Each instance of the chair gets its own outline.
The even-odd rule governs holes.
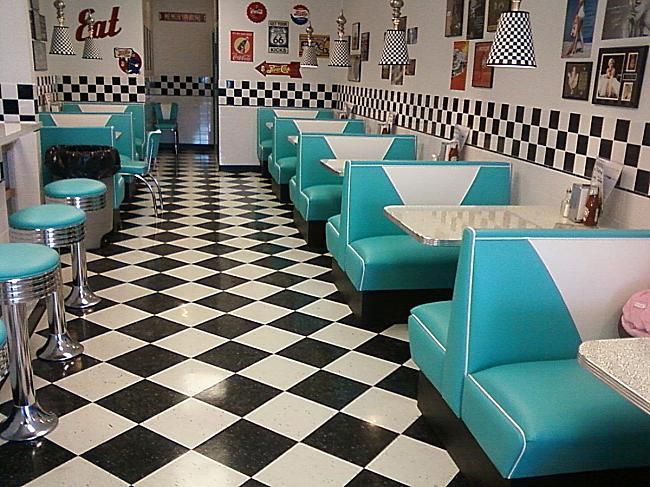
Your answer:
[[[179,142],[177,117],[178,113],[178,104],[174,102],[168,104],[154,103],[153,107],[155,119],[155,125],[156,129],[161,131],[166,130],[172,131],[174,136],[174,142],[175,154],[178,155],[178,148]]]
[[[164,203],[161,186],[153,174],[158,154],[161,135],[160,129],[147,134],[147,140],[145,152],[145,159],[142,161],[130,159],[126,157],[121,157],[121,168],[119,174],[126,176],[132,176],[144,183],[151,195],[155,214],[158,216],[158,209],[160,206],[160,211],[164,213]],[[147,179],[149,177],[157,189],[158,201],[156,197],[156,192],[150,183]]]

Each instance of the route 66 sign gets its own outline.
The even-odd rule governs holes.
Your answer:
[[[289,48],[289,21],[276,21],[270,20],[268,23],[268,49],[269,53],[278,54],[288,54]]]

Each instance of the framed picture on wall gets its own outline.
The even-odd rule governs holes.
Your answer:
[[[355,82],[361,82],[361,55],[350,55],[350,66],[348,69],[348,81]]]
[[[503,12],[510,10],[510,0],[488,0],[487,32],[496,32],[498,26],[498,22],[500,17]]]
[[[417,63],[416,59],[410,59],[409,63],[405,68],[405,76],[415,76],[416,74],[416,63]]]
[[[457,41],[453,43],[453,48],[450,90],[465,90],[466,88],[467,69],[469,48],[469,41]]]
[[[399,86],[404,84],[404,76],[405,66],[401,65],[390,65],[391,71],[391,85]]]
[[[607,0],[603,27],[602,40],[640,37],[650,35],[650,3],[646,0]]]
[[[366,32],[361,34],[360,41],[360,53],[362,62],[366,62],[369,61],[369,53],[370,33]]]
[[[382,66],[381,67],[381,79],[385,80],[389,80],[390,78],[391,70],[391,66],[389,65],[384,65]]]
[[[445,37],[453,37],[462,35],[463,30],[464,10],[465,0],[447,0],[445,24]]]
[[[592,103],[596,104],[611,105],[623,107],[638,108],[649,47],[647,46],[604,48],[599,50],[598,61]]]
[[[469,3],[467,39],[481,39],[484,35],[485,13],[485,0],[470,0]]]
[[[592,49],[598,0],[567,0],[567,5],[565,21],[563,33],[562,58],[590,58]]]
[[[351,43],[350,45],[352,50],[358,50],[360,46],[360,23],[357,22],[352,24],[352,28]]]
[[[485,88],[492,88],[493,86],[494,68],[487,66],[487,60],[492,46],[492,42],[478,42],[475,46],[472,80],[472,87]]]
[[[588,101],[591,87],[591,81],[593,66],[593,62],[568,62],[565,68],[563,90],[562,97],[568,99]]]
[[[34,70],[37,71],[45,71],[48,69],[47,58],[47,50],[45,42],[33,40],[32,43],[33,50]]]

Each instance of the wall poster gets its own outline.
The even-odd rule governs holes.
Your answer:
[[[469,42],[465,41],[457,41],[453,43],[453,49],[450,90],[466,90],[467,66],[468,60]]]
[[[330,36],[325,34],[312,34],[312,42],[316,49],[317,53],[317,57],[329,58],[330,54]],[[303,49],[308,45],[308,41],[307,34],[300,34],[299,37],[300,46],[299,47],[299,56],[302,57]]]
[[[603,40],[646,36],[650,36],[650,2],[647,0],[607,0],[602,37]]]
[[[445,37],[453,37],[462,35],[463,30],[464,12],[464,0],[447,0],[445,27]]]
[[[289,54],[289,21],[268,20],[268,52],[275,54]]]
[[[566,15],[563,33],[562,58],[587,58],[591,57],[592,46],[594,34],[598,0],[567,0],[567,6]]]
[[[565,68],[564,81],[562,97],[568,99],[588,101],[591,87],[591,81],[593,66],[593,62],[567,62]]]
[[[487,61],[492,46],[492,42],[478,42],[475,46],[473,67],[472,80],[472,87],[485,88],[493,88],[494,67],[487,67]]]
[[[254,33],[246,31],[231,31],[230,35],[231,53],[231,61],[238,62],[253,62]]]
[[[469,5],[467,39],[481,39],[484,35],[485,13],[485,0],[470,0]]]
[[[361,68],[362,64],[360,55],[350,55],[350,66],[348,69],[348,81],[355,82],[361,82]]]
[[[592,102],[598,104],[611,105],[625,107],[638,108],[649,47],[647,46],[608,48],[600,49]]]
[[[399,86],[404,84],[404,76],[405,66],[401,65],[390,65],[391,71],[391,85]]]
[[[351,45],[350,43],[351,49],[352,50],[358,50],[360,47],[360,23],[353,23],[352,26]]]
[[[389,80],[390,78],[391,70],[391,66],[389,65],[382,65],[381,68],[381,79],[384,80]]]
[[[416,66],[417,62],[416,59],[410,59],[408,65],[406,65],[405,70],[405,76],[415,76],[416,74]]]
[[[361,34],[360,39],[360,45],[361,61],[365,62],[369,61],[369,53],[370,35],[369,31]]]

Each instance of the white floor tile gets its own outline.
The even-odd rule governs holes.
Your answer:
[[[124,304],[120,304],[95,312],[93,312],[85,316],[85,319],[115,330],[132,323],[149,317],[151,314],[129,306]]]
[[[353,351],[351,351],[324,367],[325,370],[337,374],[371,385],[376,384],[399,367],[397,364],[364,354]]]
[[[270,326],[264,326],[255,329],[234,339],[234,341],[248,345],[255,348],[261,349],[270,353],[275,353],[304,338],[303,336],[277,328]]]
[[[198,250],[185,250],[187,251],[180,252],[173,254],[173,259],[190,264],[194,264],[214,257],[214,255]]]
[[[243,265],[232,268],[225,271],[223,273],[244,279],[255,280],[273,273],[274,271],[270,269],[252,264],[243,264]]]
[[[190,264],[185,266],[180,267],[165,272],[166,275],[170,275],[174,277],[188,281],[197,281],[209,276],[214,275],[215,271],[202,267],[198,265],[194,265]]]
[[[291,313],[292,311],[282,307],[263,302],[254,302],[231,312],[232,315],[259,323],[263,324],[267,324]]]
[[[284,288],[260,282],[251,281],[228,289],[228,293],[239,295],[256,300],[260,300],[282,291]]]
[[[84,350],[85,354],[103,361],[107,361],[118,356],[146,345],[148,343],[143,341],[115,331],[111,331],[92,338],[83,342]]]
[[[329,269],[319,266],[311,264],[305,263],[298,263],[291,266],[285,268],[283,271],[284,272],[306,278],[313,278],[321,275],[329,271]]]
[[[57,385],[91,401],[96,401],[117,391],[137,382],[142,379],[138,376],[107,363],[101,363],[62,379],[56,382]]]
[[[316,297],[323,298],[337,291],[336,286],[332,283],[312,279],[308,279],[294,285],[289,288],[291,290]]]
[[[218,317],[224,314],[223,312],[194,303],[189,303],[158,314],[164,318],[188,326],[192,327],[207,321]]]
[[[117,487],[128,486],[129,484],[80,457],[76,457],[71,460],[50,471],[44,475],[27,484],[26,487]]]
[[[187,301],[198,301],[204,298],[222,291],[211,287],[192,282],[191,283],[187,283],[162,291],[162,293],[171,296]]]
[[[351,314],[351,310],[347,305],[333,301],[322,299],[320,299],[303,307],[299,310],[300,312],[335,322]]]
[[[358,328],[338,323],[333,323],[313,333],[310,337],[318,340],[346,348],[353,349],[359,346],[375,336],[375,333]]]
[[[226,342],[227,340],[216,335],[192,328],[187,329],[155,342],[155,345],[189,357],[193,357],[201,354]]]
[[[395,324],[381,333],[382,335],[408,342],[409,341],[408,336],[408,324]]]
[[[344,408],[343,412],[376,425],[389,429],[398,433],[403,433],[420,415],[417,405],[417,401],[379,388],[371,388]]]
[[[272,355],[254,364],[239,372],[238,374],[261,382],[282,390],[287,390],[300,382],[317,371],[318,369],[309,365],[276,355]]]
[[[96,292],[98,296],[120,303],[122,303],[142,297],[153,293],[155,291],[146,288],[128,283],[124,283],[116,286],[101,290]]]
[[[158,258],[159,256],[156,254],[144,251],[138,250],[131,251],[115,255],[110,258],[127,264],[134,265]]]
[[[149,377],[149,380],[182,393],[186,395],[193,396],[231,376],[232,372],[201,362],[191,359]]]
[[[109,271],[103,273],[103,275],[123,282],[131,282],[157,274],[157,272],[135,265],[129,265]]]

